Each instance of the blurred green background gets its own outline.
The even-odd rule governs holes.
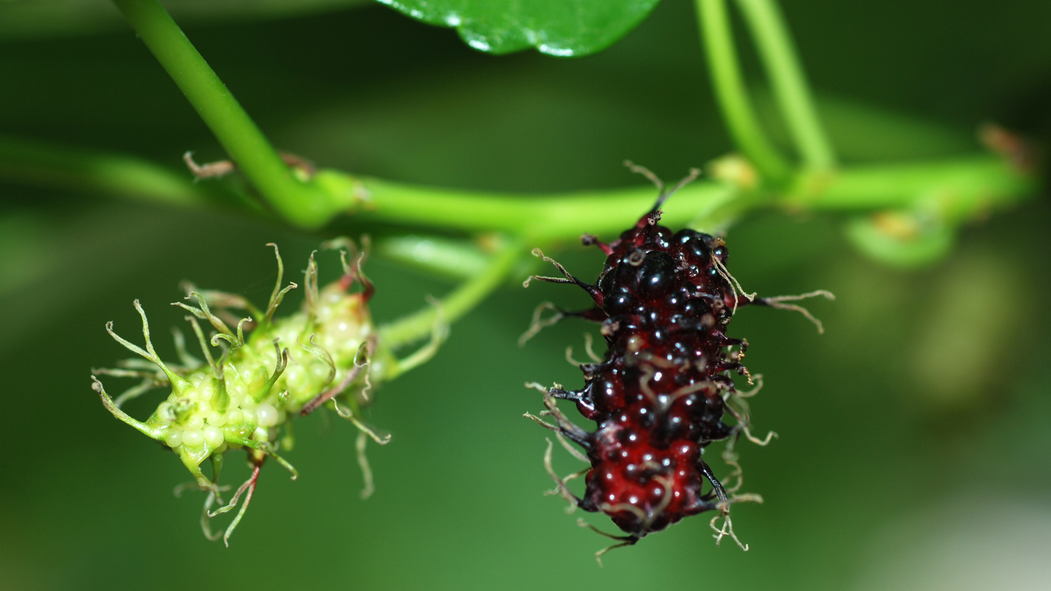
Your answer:
[[[182,210],[0,183],[0,336],[5,399],[0,408],[0,589],[152,588],[559,589],[733,588],[738,589],[1051,589],[1051,338],[1046,294],[1051,287],[1051,209],[1044,198],[966,229],[950,258],[928,269],[905,272],[873,264],[850,249],[839,217],[766,213],[746,219],[730,232],[731,269],[746,288],[768,296],[829,288],[839,300],[810,306],[827,326],[823,337],[795,313],[742,309],[730,333],[749,340],[748,366],[767,380],[752,406],[756,430],[781,434],[768,448],[740,445],[746,490],[763,494],[766,504],[735,506],[735,529],[752,550],[714,544],[706,517],[692,518],[596,564],[591,554],[607,543],[564,514],[541,463],[547,433],[520,415],[541,410],[539,395],[521,385],[530,380],[579,385],[583,378],[563,357],[567,344],[580,351],[586,325],[566,321],[519,348],[516,343],[537,302],[583,305],[584,295],[562,285],[507,286],[456,326],[433,362],[381,388],[368,420],[394,434],[388,447],[369,447],[378,490],[363,502],[352,427],[326,412],[296,422],[297,447],[287,455],[303,475],[296,483],[270,465],[230,548],[204,540],[197,523],[203,494],[170,494],[188,475],[173,455],[108,415],[89,386],[90,368],[111,365],[126,354],[102,329],[108,319],[131,338],[138,322],[130,301],[139,297],[150,317],[162,356],[174,353],[164,327],[181,324],[183,314],[170,307],[181,279],[266,301],[275,273],[267,242],[278,242],[291,273],[298,274],[322,237],[232,214]],[[642,26],[613,48],[594,57],[562,61],[529,53],[494,58],[466,48],[452,31],[420,25],[379,4],[315,2],[313,8],[251,15],[184,1],[188,36],[277,146],[330,167],[402,181],[498,191],[550,191],[635,185],[619,162],[629,157],[669,180],[732,149],[712,100],[689,1],[665,0]],[[1031,1],[998,3],[796,0],[784,6],[827,124],[845,162],[943,156],[977,150],[973,129],[992,120],[1045,141],[1051,128],[1051,3]],[[187,149],[204,161],[223,157],[217,144],[162,69],[106,3],[68,2],[95,16],[66,26],[15,1],[0,6],[18,26],[0,27],[0,132],[14,135],[134,154],[176,167]],[[378,286],[373,312],[381,322],[415,309],[452,285],[380,258],[366,267]],[[598,255],[568,244],[558,258],[586,279],[600,268]],[[235,483],[248,474],[241,461],[230,461],[224,479]],[[556,449],[556,468],[567,473],[580,467]],[[127,407],[144,418],[158,394]],[[613,532],[607,518],[589,515],[591,522]]]

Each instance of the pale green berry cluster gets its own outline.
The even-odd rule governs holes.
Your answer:
[[[273,317],[286,292],[299,286],[293,283],[282,288],[283,263],[275,245],[279,277],[265,312],[238,295],[189,289],[187,298],[197,304],[174,303],[192,314],[187,317],[199,341],[206,361],[199,361],[187,353],[180,337],[176,340],[181,364],[167,364],[159,358],[153,346],[146,314],[137,300],[133,304],[141,316],[146,348],[142,349],[117,335],[107,323],[107,331],[119,342],[148,361],[130,360],[115,370],[99,370],[95,373],[140,378],[144,381],[113,401],[93,375],[94,387],[108,410],[121,420],[173,450],[192,473],[198,485],[209,493],[202,522],[209,537],[208,518],[232,509],[243,492],[249,492],[244,504],[226,533],[225,540],[237,524],[255,487],[259,468],[268,456],[297,475],[293,467],[277,453],[280,432],[296,414],[307,414],[326,404],[359,427],[358,459],[366,477],[365,497],[371,490],[371,474],[364,456],[366,437],[385,444],[388,438],[379,436],[359,419],[361,406],[369,401],[370,389],[379,381],[408,368],[380,346],[367,305],[374,288],[361,271],[362,254],[350,265],[343,250],[343,277],[320,291],[317,284],[317,266],[311,254],[305,277],[306,300],[301,311],[278,320]],[[221,501],[218,477],[224,453],[245,448],[254,474],[227,505],[211,512],[212,503]],[[155,387],[171,387],[171,393],[145,422],[137,421],[119,408],[122,402]],[[430,347],[412,356],[413,365],[422,362],[438,347],[438,332]],[[233,328],[229,310],[244,310],[250,314]],[[210,457],[214,470],[211,479],[203,474],[200,464]],[[290,449],[292,436],[287,427],[280,444]],[[200,322],[206,320],[215,331],[206,338]],[[354,249],[350,242],[342,239],[335,245]]]

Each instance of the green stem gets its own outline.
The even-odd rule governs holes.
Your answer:
[[[792,186],[777,194],[764,190],[746,190],[731,184],[701,180],[681,189],[665,207],[662,222],[670,226],[714,227],[747,213],[771,206],[791,210],[853,212],[909,208],[936,198],[948,220],[962,220],[1007,207],[1035,193],[1037,178],[1020,172],[999,156],[982,154],[944,160],[868,165],[801,174]],[[357,215],[364,221],[372,220],[472,232],[495,231],[530,235],[542,242],[571,239],[586,231],[605,236],[627,228],[653,199],[653,189],[641,188],[524,197],[477,193],[404,185],[376,179],[362,179],[372,196],[371,207]]]
[[[377,221],[474,232],[500,231],[520,235],[528,235],[541,242],[578,238],[585,231],[601,234],[619,232],[637,221],[639,213],[648,209],[656,198],[656,188],[648,186],[627,189],[540,195],[505,195],[409,185],[369,178],[361,178],[363,185],[370,195],[370,207],[362,210],[356,218],[362,222]],[[724,184],[709,181],[692,183],[675,194],[673,205],[665,208],[664,221],[670,225],[682,225],[692,220],[699,210],[722,206],[733,200],[733,195]]]
[[[440,313],[442,322],[450,325],[476,306],[495,289],[501,285],[515,265],[526,253],[526,248],[531,240],[519,237],[507,241],[491,258],[487,266],[479,271],[475,276],[463,283],[436,306],[432,306],[392,323],[379,327],[379,335],[384,345],[393,349],[419,340],[431,334]]]
[[[323,226],[338,211],[352,208],[355,202],[352,196],[329,194],[310,183],[303,183],[296,179],[267,139],[157,0],[113,0],[126,19],[185,95],[194,108],[247,178],[276,211],[291,223],[310,228]]]
[[[57,145],[0,135],[0,178],[11,180],[32,186],[40,186],[125,196],[144,201],[164,203],[168,205],[198,207],[233,201],[234,194],[213,184],[193,184],[191,175],[185,172],[181,175],[167,168],[136,157]],[[238,205],[248,205],[247,199]]]
[[[945,223],[954,224],[985,216],[990,211],[1005,209],[1036,194],[1039,179],[1018,171],[1007,161],[997,156],[981,155],[941,161],[857,166],[831,174],[818,173],[801,177],[800,183],[779,202],[788,209],[828,211],[862,211],[904,209],[934,206]]]
[[[704,45],[716,98],[730,133],[738,147],[768,181],[784,182],[791,173],[791,168],[764,133],[753,108],[742,78],[725,0],[696,0],[701,37]]]
[[[1037,178],[1020,173],[998,155],[982,154],[941,160],[875,164],[804,173],[785,192],[747,191],[729,183],[700,180],[680,190],[665,208],[663,222],[670,226],[690,226],[710,229],[742,214],[773,206],[798,211],[812,210],[850,212],[908,208],[936,198],[949,218],[960,221],[1017,203],[1036,192]],[[654,202],[655,189],[649,187],[527,196],[476,192],[403,184],[377,179],[360,179],[331,169],[317,173],[335,192],[353,187],[369,195],[369,206],[357,213],[357,219],[472,233],[497,231],[519,236],[530,235],[541,245],[553,241],[576,239],[585,230],[606,237],[627,227]],[[236,199],[229,182],[209,180],[193,184],[182,175],[137,158],[0,137],[0,178],[37,186],[67,188],[196,208]]]
[[[782,13],[776,0],[737,0],[757,47],[772,87],[774,95],[791,137],[806,164],[813,168],[833,168],[836,163],[833,149],[820,122],[804,73]]]

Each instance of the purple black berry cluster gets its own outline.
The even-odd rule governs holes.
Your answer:
[[[628,536],[628,544],[691,515],[726,506],[726,493],[701,455],[708,443],[730,437],[740,428],[724,424],[725,400],[735,390],[729,372],[746,373],[738,360],[748,343],[726,336],[727,325],[738,307],[752,302],[734,289],[726,265],[728,252],[722,239],[687,229],[674,232],[658,224],[660,201],[653,211],[607,246],[591,236],[584,236],[584,243],[598,245],[608,256],[596,285],[587,284],[564,272],[568,279],[538,278],[576,284],[588,291],[596,305],[588,311],[563,314],[599,322],[608,347],[603,361],[581,365],[586,380],[583,389],[572,391],[556,387],[548,391],[553,398],[573,400],[584,417],[597,423],[597,429],[590,433],[561,420],[557,430],[584,449],[592,466],[586,477],[586,492],[576,502],[586,511],[606,513]]]

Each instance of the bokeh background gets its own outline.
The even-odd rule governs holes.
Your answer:
[[[542,406],[524,381],[582,383],[563,355],[567,344],[580,351],[586,326],[565,321],[519,348],[516,343],[538,301],[581,305],[584,296],[565,286],[506,287],[453,328],[451,338],[431,363],[381,388],[368,420],[394,435],[388,447],[369,447],[378,490],[363,502],[352,427],[326,412],[296,422],[297,447],[287,455],[303,476],[294,483],[275,465],[265,469],[251,508],[228,547],[206,541],[197,527],[202,494],[171,495],[188,474],[173,455],[108,415],[90,388],[89,371],[127,355],[102,329],[109,319],[129,338],[138,332],[132,298],[147,307],[162,355],[174,352],[164,327],[183,323],[171,307],[182,279],[266,301],[275,273],[267,242],[278,242],[293,274],[321,239],[354,226],[311,235],[232,213],[183,210],[0,182],[0,589],[152,588],[561,589],[733,588],[738,589],[1051,589],[1051,326],[1046,295],[1051,287],[1051,211],[1044,197],[966,228],[949,258],[919,271],[887,268],[856,254],[844,236],[842,217],[768,212],[744,219],[728,234],[733,272],[748,289],[771,295],[830,289],[839,299],[811,306],[828,330],[821,337],[797,314],[747,308],[736,316],[730,334],[749,339],[748,366],[767,381],[752,405],[756,428],[781,434],[768,448],[740,445],[746,490],[763,494],[766,504],[734,507],[736,532],[752,547],[746,554],[728,541],[716,548],[705,517],[692,518],[596,564],[591,554],[607,543],[565,515],[541,463],[547,433],[521,416]],[[499,58],[474,52],[449,31],[418,24],[383,6],[360,2],[266,3],[276,9],[246,12],[222,3],[171,2],[188,35],[276,145],[327,166],[401,181],[500,191],[545,191],[637,185],[619,163],[628,157],[671,179],[732,149],[712,100],[690,2],[665,0],[636,32],[598,56],[563,61],[529,52]],[[784,7],[829,128],[845,162],[947,156],[977,150],[974,129],[992,120],[1046,142],[1051,125],[1051,4],[1040,2],[873,1],[795,0]],[[0,5],[0,44],[0,132],[19,136],[134,154],[176,167],[188,148],[204,161],[223,157],[218,145],[146,49],[102,1],[65,3],[81,12],[30,14],[23,2]],[[451,289],[451,282],[375,257],[366,269],[378,286],[374,315],[388,321]],[[597,254],[567,244],[558,257],[585,278],[599,269]],[[143,418],[157,401],[157,394],[127,407]],[[248,470],[231,460],[224,478],[236,483]],[[559,471],[576,470],[575,460],[555,451]],[[606,518],[590,516],[592,523],[613,532]],[[743,51],[751,72],[759,73],[753,54]]]

